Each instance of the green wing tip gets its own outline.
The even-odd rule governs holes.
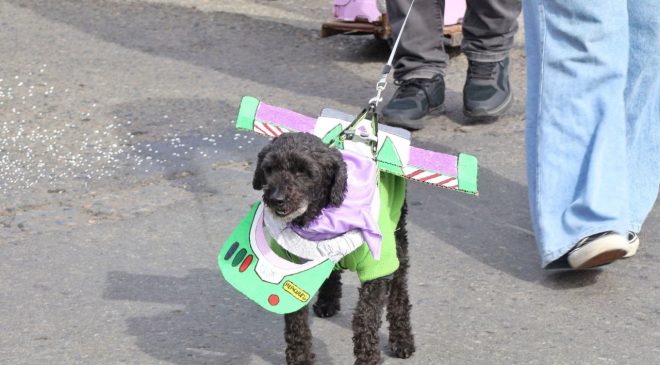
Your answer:
[[[257,98],[250,96],[244,96],[241,100],[240,106],[237,114],[236,121],[236,128],[240,129],[249,130],[253,130],[254,126],[254,122],[258,106],[260,102]]]
[[[476,157],[465,153],[460,153],[458,157],[458,186],[459,190],[478,195],[478,162]]]

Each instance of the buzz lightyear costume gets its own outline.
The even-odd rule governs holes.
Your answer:
[[[347,167],[347,190],[342,204],[338,207],[329,206],[323,209],[319,217],[302,227],[284,223],[276,217],[260,202],[254,205],[250,212],[236,228],[223,246],[218,256],[218,263],[225,280],[246,296],[268,311],[280,314],[290,313],[306,306],[333,270],[347,269],[356,272],[362,283],[391,275],[398,269],[399,263],[396,253],[395,232],[405,198],[406,182],[405,178],[383,171],[374,160],[373,143],[363,138],[374,138],[373,121],[362,113],[353,124],[349,130],[363,131],[363,137],[356,135],[350,140],[341,140],[335,136],[335,140],[342,143],[329,143],[340,150]]]

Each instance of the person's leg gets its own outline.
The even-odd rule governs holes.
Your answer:
[[[625,107],[623,91],[625,87],[628,62],[628,24],[626,3],[619,0],[575,0],[569,1],[525,0],[524,4],[528,75],[527,122],[526,138],[530,208],[537,242],[544,267],[565,255],[582,239],[600,232],[611,231],[626,235],[628,228],[628,197]]]
[[[444,100],[445,86],[443,77],[448,57],[444,50],[442,33],[443,25],[444,0],[416,0],[411,11],[396,52],[393,64],[395,82],[398,86],[397,90],[382,110],[383,123],[413,130],[422,128],[425,117],[431,114],[442,111]],[[399,34],[410,4],[410,0],[387,0],[387,6],[388,14],[395,39]]]
[[[629,0],[628,5],[630,36],[630,49],[626,88],[624,93],[628,127],[627,132],[628,171],[630,224],[628,230],[638,232],[657,199],[660,180],[660,77],[659,69],[660,61],[660,3],[656,0]]]
[[[463,37],[461,49],[468,59],[479,62],[499,62],[509,55],[514,43],[514,37],[518,28],[517,18],[520,14],[521,8],[521,0],[467,0],[467,7],[462,26],[463,30]]]
[[[444,50],[442,33],[443,29],[444,0],[415,0],[414,4],[393,61],[394,79],[400,81],[416,78],[429,79],[439,74],[444,75],[448,57]],[[394,39],[398,36],[410,5],[410,0],[387,0],[387,13]]]
[[[512,103],[513,97],[508,75],[509,59],[508,55],[514,43],[514,37],[518,27],[517,18],[520,13],[521,5],[521,0],[468,0],[463,25],[463,38],[461,49],[468,59],[468,71],[463,92],[464,112],[468,117],[492,117],[502,115]]]

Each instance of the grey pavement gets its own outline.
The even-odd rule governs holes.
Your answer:
[[[331,16],[331,1],[256,0],[236,1],[180,0],[119,1],[83,0],[0,0],[0,364],[284,364],[283,320],[240,296],[222,280],[215,262],[219,246],[259,194],[250,187],[252,166],[265,138],[235,130],[232,123],[242,94],[313,116],[326,106],[355,114],[373,94],[374,86],[388,53],[386,45],[367,36],[319,37],[320,23]],[[467,64],[462,54],[451,59],[447,75],[447,113],[413,136],[416,145],[442,152],[468,152],[480,158],[480,198],[413,183],[409,185],[412,317],[418,352],[408,361],[385,357],[385,364],[654,364],[660,357],[660,208],[655,208],[641,235],[642,245],[637,256],[600,270],[581,272],[541,271],[528,216],[524,162],[524,50],[520,33],[511,64],[516,100],[511,110],[495,124],[471,125],[462,117],[461,92]],[[347,274],[342,314],[328,320],[311,318],[318,364],[352,364],[351,313],[357,299],[357,278]],[[386,352],[386,328],[380,342]]]

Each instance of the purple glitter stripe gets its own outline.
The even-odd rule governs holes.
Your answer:
[[[434,152],[410,146],[410,155],[408,165],[409,165],[436,172],[446,175],[457,177],[457,156]]]
[[[316,122],[316,119],[282,108],[269,105],[261,102],[258,107],[256,115],[256,119],[266,123],[270,122],[294,131],[312,133]]]

